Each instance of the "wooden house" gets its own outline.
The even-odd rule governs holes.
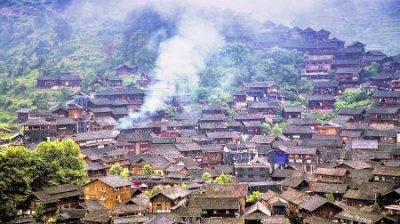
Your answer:
[[[355,122],[359,122],[363,120],[364,120],[364,114],[367,112],[363,109],[359,108],[343,108],[345,109],[341,109],[338,113],[338,115],[343,116],[348,116],[350,117],[350,121]]]
[[[382,124],[394,124],[392,125],[398,124],[399,121],[400,107],[373,107],[369,109],[368,110],[366,116],[367,120],[371,123]]]
[[[383,60],[387,57],[382,51],[376,50],[369,50],[371,51],[367,51],[363,56],[361,62],[363,66],[366,66],[371,64],[374,62],[380,64],[384,61]]]
[[[118,143],[118,147],[120,147],[128,151],[128,154],[141,154],[146,152],[150,150],[151,149],[152,141],[153,137],[149,134],[151,133],[122,133],[124,134],[120,134],[117,138]]]
[[[384,195],[394,190],[397,185],[392,183],[372,182],[365,182],[357,187],[357,189],[350,189],[343,195],[343,199],[346,203],[347,205],[356,207],[360,208],[364,206],[370,206],[374,204],[376,200],[381,196],[379,195]]]
[[[313,174],[315,175],[318,180],[318,182],[325,183],[329,183],[344,184],[346,180],[347,172],[347,170],[342,168],[319,168],[315,170]]]
[[[371,129],[367,129],[369,130],[365,130],[363,134],[364,138],[365,139],[372,140],[376,140],[380,143],[392,144],[397,143],[397,134],[395,130],[385,130]]]
[[[258,135],[260,135],[262,132],[262,123],[259,121],[244,121],[243,124],[243,132],[247,134]]]
[[[302,73],[302,78],[310,80],[322,80],[330,78],[329,77],[329,72],[331,69],[331,65],[333,57],[333,55],[307,55],[305,61],[305,68],[303,72]]]
[[[17,122],[21,123],[26,122],[29,118],[29,114],[31,110],[30,108],[21,108],[16,111],[17,115]]]
[[[131,155],[129,156],[130,162],[130,171],[133,176],[142,176],[145,174],[144,171],[144,166],[149,163],[152,167],[153,173],[154,175],[163,176],[165,175],[165,171],[167,167],[171,164],[171,162],[161,155],[140,154],[138,155]]]
[[[307,97],[307,105],[308,109],[313,110],[331,110],[334,108],[334,104],[336,100],[337,99],[333,96],[329,95],[312,95]]]
[[[394,106],[400,106],[400,92],[394,91],[375,91],[372,96],[372,98],[377,105],[393,107]]]
[[[209,138],[213,139],[215,142],[215,143],[220,144],[237,143],[240,139],[240,135],[236,132],[230,131],[232,132],[210,132],[206,133],[206,136]]]
[[[328,95],[337,96],[339,93],[339,87],[338,82],[334,81],[321,81],[317,82],[314,82],[313,85],[314,86],[313,93],[315,95]]]
[[[97,201],[102,205],[109,209],[112,209],[129,201],[132,197],[131,182],[122,178],[118,176],[105,176],[107,177],[102,177],[92,180],[88,183],[82,186],[84,198],[85,202],[93,201]]]
[[[349,68],[338,68],[335,73],[335,78],[337,82],[338,80],[339,85],[345,87],[358,87],[360,84],[360,78],[361,68],[353,67]]]
[[[232,96],[232,102],[236,105],[246,105],[247,99],[246,94],[244,93],[233,93]]]
[[[301,118],[302,116],[303,108],[302,108],[298,106],[289,106],[287,107],[283,107],[282,111],[282,115],[284,119],[295,118]]]
[[[69,118],[57,118],[54,124],[55,128],[56,137],[64,137],[72,135],[78,132],[78,123],[73,120]]]
[[[206,168],[211,168],[222,164],[223,153],[222,151],[223,147],[219,144],[210,144],[206,145],[203,145],[199,148],[201,148],[202,159],[201,160],[201,167]]]
[[[48,218],[54,218],[56,215],[58,210],[62,208],[74,208],[79,205],[81,194],[82,194],[80,186],[70,184],[61,185],[52,187],[41,188],[41,190],[32,192],[25,201],[24,206],[22,210],[22,214],[27,215],[33,215],[39,205],[43,205],[44,216]]]
[[[94,131],[78,133],[73,135],[72,138],[74,140],[78,143],[81,148],[82,148],[99,147],[97,148],[111,146],[116,144],[116,140],[115,140],[119,133],[115,131],[104,130],[100,130],[98,131]]]
[[[334,123],[329,122],[331,123],[322,124],[315,127],[315,130],[317,134],[324,135],[334,136],[338,135],[340,130],[339,131],[340,126]]]
[[[308,148],[296,146],[287,146],[287,147],[283,149],[287,154],[288,156],[288,164],[291,164],[297,167],[305,172],[313,172],[318,164],[319,164],[319,154],[316,148]]]
[[[190,192],[187,190],[180,187],[176,185],[176,186],[172,187],[168,186],[162,189],[157,193],[149,198],[150,199],[149,210],[150,213],[169,213],[172,211],[177,209],[183,202],[189,194]]]
[[[386,223],[387,220],[380,214],[375,212],[367,212],[356,209],[352,208],[354,209],[347,209],[342,211],[335,216],[338,222],[341,223],[353,223],[368,224],[366,223],[373,224]]]
[[[120,64],[122,65],[118,65],[115,69],[116,73],[117,76],[121,77],[125,76],[129,74],[133,74],[135,72],[135,68],[129,65],[125,64]]]
[[[79,88],[81,84],[81,79],[79,75],[73,74],[64,74],[58,77],[56,76],[50,76],[46,75],[40,76],[37,80],[37,88],[42,89],[50,89],[54,87],[64,87]]]
[[[201,107],[201,112],[203,115],[206,114],[226,114],[227,110],[225,107],[217,105],[205,105]]]
[[[275,82],[271,81],[264,81],[266,82],[261,82],[245,83],[244,86],[247,96],[251,97],[251,100],[255,101],[258,99],[260,99],[268,96],[268,98],[272,98],[276,97],[277,93],[277,86]]]
[[[400,168],[398,167],[377,166],[376,166],[372,173],[374,177],[374,179],[373,177],[374,182],[378,182],[391,183],[400,184]]]
[[[344,210],[343,209],[332,202],[328,201],[325,197],[322,197],[318,195],[314,195],[309,197],[305,197],[301,200],[303,201],[299,206],[299,211],[303,219],[310,217],[316,217],[325,219],[330,220],[334,220],[336,215],[340,212]]]
[[[125,100],[139,107],[143,102],[144,95],[144,91],[139,89],[133,88],[117,88],[119,89],[111,88],[105,88],[107,89],[100,90],[96,92],[95,91],[94,97],[96,98],[103,99],[107,99],[112,101],[117,100]]]
[[[223,163],[226,164],[232,165],[235,163],[242,163],[247,162],[251,160],[255,157],[257,153],[256,146],[255,144],[241,143],[243,144],[229,144],[225,145],[225,147],[223,151]]]
[[[246,163],[234,163],[234,172],[237,180],[241,182],[253,182],[264,181],[268,179],[270,175],[272,168],[269,162],[264,158],[256,156],[255,158],[250,161]]]
[[[253,204],[246,208],[244,215],[245,221],[248,222],[258,222],[263,218],[271,216],[271,212],[264,204],[260,202],[255,202],[257,203]]]
[[[341,200],[343,196],[346,192],[348,188],[348,185],[346,184],[325,183],[324,183],[312,183],[310,186],[309,190],[323,197],[328,194],[332,194],[333,195],[335,200]]]
[[[287,125],[283,130],[283,135],[291,139],[311,139],[313,134],[315,133],[315,129],[313,127],[307,126],[301,126]]]
[[[263,113],[251,113],[253,114],[248,113],[246,114],[235,114],[234,116],[234,120],[239,122],[250,121],[254,121],[265,122],[266,119]]]
[[[392,80],[394,79],[393,75],[390,73],[382,72],[369,77],[369,79],[371,83],[371,87],[374,88],[381,90],[388,90],[390,89],[392,84]]]
[[[55,132],[54,127],[51,123],[41,118],[30,118],[25,122],[20,125],[23,127],[24,142],[35,142],[46,141],[48,137],[49,138],[55,136]]]

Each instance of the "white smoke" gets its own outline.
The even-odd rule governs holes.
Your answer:
[[[205,68],[207,57],[214,51],[223,45],[224,42],[222,37],[212,23],[195,13],[185,13],[181,18],[178,24],[177,34],[171,38],[165,41],[160,44],[159,55],[156,62],[156,67],[153,72],[155,82],[150,86],[148,94],[145,96],[144,103],[141,107],[139,112],[130,114],[129,117],[120,120],[120,128],[128,128],[135,120],[143,118],[149,114],[152,114],[160,110],[165,109],[166,103],[170,97],[180,93],[189,94],[193,91],[197,90],[199,85],[199,72]]]

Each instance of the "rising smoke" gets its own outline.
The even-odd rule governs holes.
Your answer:
[[[135,120],[141,120],[146,116],[166,108],[166,103],[170,97],[180,94],[186,94],[191,95],[194,91],[198,89],[199,83],[199,73],[205,68],[207,58],[214,51],[223,45],[223,38],[218,32],[216,28],[212,23],[196,13],[191,13],[187,12],[180,17],[177,26],[177,34],[169,39],[160,44],[159,53],[156,63],[156,67],[153,72],[154,80],[153,84],[150,86],[148,94],[145,96],[144,103],[141,107],[139,112],[130,114],[129,116],[120,120],[118,128],[122,129],[130,127]]]

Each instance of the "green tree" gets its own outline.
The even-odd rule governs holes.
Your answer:
[[[83,183],[86,174],[84,168],[85,164],[84,161],[81,157],[79,146],[72,140],[68,139],[69,140],[57,141],[43,142],[39,144],[35,150],[35,152],[38,162],[45,166],[40,168],[43,169],[47,172],[47,177],[40,177],[43,181],[44,184],[51,186],[62,184],[79,184]]]
[[[211,179],[211,177],[212,177],[210,173],[206,172],[205,171],[202,175],[202,179],[203,181],[207,181]]]
[[[262,193],[258,191],[253,191],[251,194],[246,197],[246,202],[253,203],[257,202],[258,201],[262,198],[263,193]]]
[[[261,128],[262,134],[266,135],[270,133],[271,131],[271,125],[269,123],[265,122],[261,124],[263,125],[262,126]]]
[[[335,201],[334,196],[332,193],[329,193],[325,195],[325,197],[328,201],[333,202]]]
[[[0,148],[0,216],[0,220],[7,221],[11,219],[16,216],[16,206],[20,205],[25,199],[26,195],[30,193],[31,191],[32,173],[35,168],[33,165],[33,157],[31,152],[22,147],[7,147],[5,148]]]
[[[138,67],[138,70],[141,72],[147,73],[151,71],[154,67],[156,60],[157,57],[156,52],[147,47],[141,47],[135,54],[135,65],[139,66]]]
[[[221,184],[226,184],[233,183],[233,180],[231,175],[228,175],[223,173],[221,174],[217,177],[216,178],[214,181],[214,183]]]
[[[118,163],[114,164],[113,164],[110,169],[110,174],[114,175],[118,175],[123,178],[126,179],[129,177],[129,172],[128,168],[125,168],[123,167]]]
[[[281,124],[277,123],[273,126],[272,131],[273,135],[278,136],[282,134],[283,130],[283,125],[284,124],[280,123]]]
[[[144,163],[143,170],[144,175],[148,176],[148,177],[152,175],[154,171],[152,165],[147,163],[145,165]]]

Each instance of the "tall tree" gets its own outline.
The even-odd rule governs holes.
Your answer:
[[[0,220],[6,221],[12,219],[16,214],[16,206],[23,202],[26,195],[30,193],[31,189],[30,185],[32,181],[32,173],[34,169],[32,153],[28,151],[22,147],[9,147],[5,148],[0,148]]]
[[[35,151],[36,156],[39,163],[44,165],[43,169],[47,172],[47,185],[52,186],[60,184],[68,184],[66,183],[78,184],[83,183],[85,175],[84,166],[84,161],[81,157],[79,146],[75,142],[71,140],[62,140],[64,141],[59,141],[43,142],[38,145]]]

